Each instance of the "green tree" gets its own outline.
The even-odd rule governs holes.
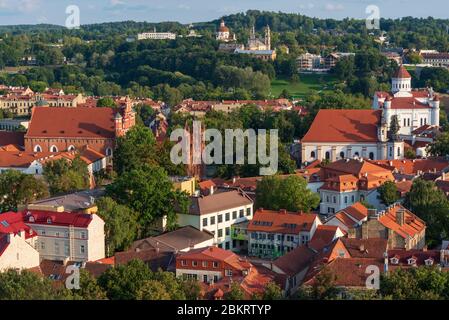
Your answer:
[[[123,205],[118,204],[111,197],[104,197],[96,200],[96,204],[98,207],[98,214],[105,222],[105,238],[107,255],[109,256],[113,255],[116,251],[122,251],[128,249],[128,248],[136,238],[138,233],[137,214],[129,208]]]
[[[72,292],[74,299],[91,300],[103,300],[107,299],[105,291],[98,285],[97,281],[89,272],[84,269],[80,269],[80,289],[72,289]]]
[[[0,173],[0,213],[11,210],[15,211],[19,205],[25,205],[36,200],[44,198],[49,196],[48,188],[44,182],[36,178],[32,175],[27,175],[15,170],[8,170]]]
[[[280,287],[274,282],[269,282],[271,283],[268,283],[263,294],[262,299],[265,300],[279,300],[283,298],[282,291]]]
[[[434,182],[424,180],[421,178],[414,180],[411,190],[406,196],[404,204],[406,207],[426,222],[427,227],[426,232],[426,238],[429,245],[440,243],[444,239],[448,236],[449,220],[449,202],[443,192],[437,188]]]
[[[151,280],[152,272],[144,262],[140,260],[133,260],[125,265],[120,265],[109,269],[99,277],[98,282],[101,287],[105,290],[109,299],[114,300],[136,300],[139,292],[146,280]]]
[[[315,280],[312,285],[311,293],[313,299],[317,300],[332,299],[336,297],[338,290],[335,285],[336,275],[326,266],[322,268],[322,269],[315,278]]]
[[[245,294],[243,290],[238,282],[232,282],[231,286],[229,291],[225,293],[224,298],[226,300],[244,300],[245,298]]]
[[[428,146],[428,151],[431,155],[436,156],[444,156],[449,155],[449,132],[442,132],[436,139],[433,143]]]
[[[378,188],[379,198],[382,202],[384,205],[388,206],[398,201],[399,197],[399,193],[397,187],[395,183],[390,181],[388,181],[382,185]]]
[[[398,117],[397,115],[393,115],[391,118],[390,124],[390,128],[389,132],[390,134],[390,138],[394,139],[399,131],[400,130],[400,126],[399,122]]]
[[[156,152],[156,141],[150,129],[142,126],[135,126],[126,133],[126,135],[117,139],[117,147],[114,153],[114,168],[119,175],[134,169],[138,169],[145,165],[153,164],[153,165],[157,163]]]
[[[399,268],[386,274],[383,274],[381,278],[380,288],[380,292],[384,298],[391,298],[395,300],[403,300],[407,299],[418,300],[426,300],[449,299],[449,277],[447,272],[438,270],[437,267],[419,267],[417,268],[409,268],[405,269]]]
[[[33,272],[25,270],[20,272],[11,269],[4,272],[0,273],[0,300],[61,300],[70,299],[70,293],[64,288],[55,288],[49,279],[44,278]]]
[[[133,209],[138,215],[138,222],[142,229],[142,236],[146,236],[150,235],[151,225],[156,219],[166,216],[168,226],[172,227],[176,225],[176,213],[187,212],[189,203],[186,195],[178,191],[174,191],[172,183],[163,169],[157,166],[144,166],[146,167],[125,172],[121,175],[110,185],[106,187],[107,194],[121,204],[126,205]]]
[[[154,280],[145,280],[142,286],[137,293],[137,297],[135,297],[139,300],[170,300],[170,295],[167,291],[164,285],[160,281]]]
[[[105,97],[98,99],[97,103],[97,107],[110,107],[114,108],[117,107],[117,106],[114,100],[110,97]]]
[[[301,177],[292,175],[285,178],[278,176],[267,176],[257,183],[256,198],[256,206],[274,210],[284,209],[295,212],[299,211],[308,212],[319,205],[320,199],[318,195],[307,188],[307,182]]]
[[[44,169],[43,174],[49,186],[51,194],[64,193],[72,192],[89,188],[90,182],[90,175],[88,171],[87,164],[77,155],[72,161],[61,159],[50,161],[44,165]]]

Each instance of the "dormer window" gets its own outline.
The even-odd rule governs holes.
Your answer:
[[[35,222],[35,218],[32,216],[29,217],[29,222]]]
[[[416,259],[414,258],[409,258],[408,261],[408,265],[415,265],[416,263]]]
[[[425,265],[428,266],[432,266],[434,262],[435,261],[431,258],[429,258],[425,260]]]
[[[391,264],[397,265],[399,263],[399,259],[395,257],[394,257],[390,259]]]
[[[51,224],[52,223],[52,219],[50,218],[51,217],[47,218],[47,224]]]

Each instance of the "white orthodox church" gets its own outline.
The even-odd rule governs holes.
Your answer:
[[[230,30],[225,24],[224,20],[221,20],[220,26],[217,33],[216,34],[216,40],[223,42],[227,42],[236,41],[236,36],[235,34],[231,34]]]
[[[392,85],[391,92],[376,92],[371,110],[323,109],[319,111],[307,133],[301,141],[302,157],[303,163],[326,159],[333,162],[340,159],[351,158],[368,158],[374,160],[383,160],[402,159],[404,155],[404,139],[409,136],[413,136],[415,130],[430,126],[439,127],[440,102],[438,96],[434,94],[432,89],[418,91],[411,88],[411,76],[402,65],[392,78]],[[400,129],[396,135],[392,135],[390,131],[391,120],[395,114],[398,118]]]
[[[421,90],[412,90],[411,83],[411,76],[405,68],[401,66],[392,79],[392,85],[391,92],[378,92],[375,94],[372,107],[375,110],[383,109],[385,118],[388,120],[388,126],[390,125],[392,116],[397,115],[400,127],[399,134],[404,135],[411,135],[414,130],[427,125],[439,127],[440,102],[438,96],[434,94],[433,89]]]

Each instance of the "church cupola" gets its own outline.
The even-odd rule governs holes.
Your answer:
[[[407,70],[401,65],[392,78],[392,86],[391,90],[395,97],[410,97],[412,96],[411,91],[412,91],[411,82],[411,76]]]

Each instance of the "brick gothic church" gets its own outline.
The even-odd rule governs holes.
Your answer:
[[[28,131],[25,136],[25,151],[30,152],[59,152],[79,150],[85,146],[89,146],[89,148],[108,156],[112,156],[116,138],[124,135],[129,129],[135,125],[135,112],[133,111],[131,101],[127,99],[126,104],[118,110],[111,108],[68,108],[62,107],[55,108],[46,106],[33,108],[31,119]]]

